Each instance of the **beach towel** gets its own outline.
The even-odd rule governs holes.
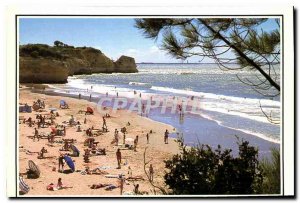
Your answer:
[[[30,188],[24,181],[22,177],[20,175],[19,180],[19,189],[21,194],[27,194],[29,192]]]

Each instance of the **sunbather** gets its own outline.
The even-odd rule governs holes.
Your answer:
[[[141,176],[132,176],[127,178],[126,179],[126,180],[131,181],[143,180],[145,179]]]
[[[100,184],[94,184],[89,188],[93,189],[97,189],[109,186],[110,185],[112,184],[104,184],[98,183]]]
[[[88,167],[87,166],[85,170],[86,174],[91,175],[103,175],[108,174],[108,172],[100,170],[100,168],[99,167],[92,170],[88,169],[90,168]]]

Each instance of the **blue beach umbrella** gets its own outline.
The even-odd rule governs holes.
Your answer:
[[[72,158],[68,156],[64,156],[64,159],[67,164],[72,171],[74,172],[75,170],[75,165],[72,159],[70,159]]]

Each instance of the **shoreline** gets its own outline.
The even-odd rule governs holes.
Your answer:
[[[186,137],[188,142],[184,142],[189,146],[195,146],[199,140],[201,141],[200,144],[208,144],[216,148],[219,143],[223,149],[230,148],[228,149],[233,149],[233,154],[237,155],[238,148],[237,147],[236,140],[237,142],[236,135],[240,138],[248,141],[254,146],[259,148],[260,159],[265,158],[270,158],[271,152],[270,148],[280,148],[280,141],[275,140],[266,136],[259,136],[259,133],[254,133],[247,131],[226,126],[219,122],[213,119],[208,118],[205,116],[196,115],[188,113],[191,115],[186,115],[187,121],[190,118],[196,118],[184,123],[187,125],[193,125],[189,127],[191,128],[200,126],[192,124],[199,121],[203,122],[202,126],[206,133],[206,136],[200,135],[200,140],[197,136],[198,136],[196,132],[190,136],[194,136],[194,140],[191,141],[190,137]],[[169,117],[177,117],[171,114],[163,115],[158,113],[153,115],[148,115],[148,119],[159,122],[163,124],[167,124],[171,126],[177,130],[182,128],[182,126],[177,124],[177,118],[173,118],[171,123]],[[78,96],[74,94],[60,92],[56,92],[54,88],[49,88],[44,94],[57,95],[62,95],[67,97],[76,98],[78,99]],[[96,103],[98,102],[99,97],[105,97],[105,95],[101,93],[97,93],[97,97],[92,97],[92,101]],[[89,96],[83,95],[82,94],[81,98],[89,101]],[[173,133],[171,137],[176,139],[179,137]],[[206,131],[211,131],[215,132],[214,134],[208,133]],[[208,138],[207,136],[208,135],[215,138]],[[146,118],[145,115],[141,117]],[[190,133],[191,129],[188,130]],[[206,127],[209,126],[209,129]],[[214,129],[218,129],[217,131]]]

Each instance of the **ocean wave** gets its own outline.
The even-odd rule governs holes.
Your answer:
[[[199,92],[193,91],[189,89],[177,89],[165,87],[156,86],[152,86],[151,89],[154,90],[165,92],[167,92],[184,95],[191,96],[199,97],[200,98],[204,98],[217,99],[230,101],[239,102],[245,102],[255,104],[260,101],[263,105],[275,107],[273,106],[280,106],[280,102],[279,101],[264,99],[259,99],[249,98],[243,97],[229,96],[218,94],[211,93]]]
[[[151,88],[152,86],[152,85],[148,83],[136,82],[129,82],[129,85],[134,86],[142,86]]]
[[[217,112],[234,116],[237,116],[265,123],[270,123],[263,113],[260,107],[260,103],[264,110],[270,112],[272,111],[274,117],[279,119],[280,115],[280,109],[281,103],[278,101],[263,99],[244,98],[240,97],[228,96],[215,94],[211,93],[197,92],[190,90],[183,90],[163,87],[151,86],[153,90],[173,93],[181,95],[194,96],[199,99],[201,109],[206,110]]]

